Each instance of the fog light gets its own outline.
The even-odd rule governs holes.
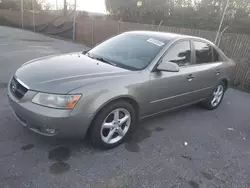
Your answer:
[[[56,132],[56,130],[54,129],[45,129],[47,133],[51,134],[55,134]]]

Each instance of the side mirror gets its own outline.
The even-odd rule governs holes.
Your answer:
[[[175,63],[170,62],[166,61],[163,60],[159,65],[158,64],[157,70],[162,71],[175,72],[179,72],[179,68],[180,69],[178,65]]]

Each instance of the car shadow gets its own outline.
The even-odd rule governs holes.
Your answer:
[[[50,174],[62,174],[66,172],[70,169],[70,162],[69,162],[72,158],[75,159],[83,157],[90,157],[92,158],[96,156],[103,155],[118,153],[125,149],[128,152],[140,152],[140,144],[153,136],[158,135],[152,133],[157,132],[155,133],[164,132],[160,134],[167,134],[168,130],[176,127],[171,123],[180,117],[187,115],[191,113],[199,113],[203,111],[199,105],[192,106],[169,112],[150,117],[145,119],[138,123],[136,129],[132,135],[122,145],[117,148],[112,149],[108,150],[103,150],[97,149],[93,147],[88,139],[70,138],[66,138],[46,137],[39,135],[35,134],[29,130],[24,128],[22,135],[28,139],[26,141],[31,142],[24,144],[21,148],[24,152],[35,149],[39,151],[46,152],[48,160],[51,161],[51,165],[49,168]]]
[[[171,123],[161,123],[164,122],[172,121],[177,118],[179,117],[177,116],[182,116],[192,111],[192,113],[199,113],[203,111],[207,111],[200,107],[200,105],[192,105],[194,106],[190,106],[183,108],[167,112],[156,115],[143,119],[139,122],[138,123],[134,132],[128,139],[127,142],[129,142],[132,138],[132,140],[136,140],[136,142],[141,142],[145,139],[150,137],[153,131],[154,132],[159,132],[163,131],[169,127],[170,126],[171,128]],[[102,150],[94,148],[88,138],[63,138],[49,137],[45,137],[41,135],[36,134],[28,130],[27,129],[27,134],[32,137],[40,144],[41,144],[46,147],[47,145],[49,148],[53,147],[62,146],[66,146],[71,148],[75,150],[81,150],[85,148],[85,149],[89,151],[90,150],[94,152],[101,152]]]
[[[153,132],[160,132],[167,131],[173,127],[171,122],[181,116],[185,115],[191,111],[193,113],[199,113],[204,110],[198,105],[195,105],[187,107],[181,109],[156,115],[142,120],[138,123],[136,129],[132,134],[125,142],[124,147],[127,151],[132,152],[139,152],[140,150],[139,144],[145,140],[151,137]],[[108,151],[98,149],[93,147],[89,139],[85,138],[79,139],[81,138],[66,138],[46,137],[32,133],[32,132],[27,130],[28,134],[34,139],[38,146],[43,148],[44,150],[48,150],[48,159],[55,159],[53,158],[59,159],[56,161],[62,161],[62,159],[75,156],[79,153],[92,154],[100,153],[104,153]],[[32,147],[28,145],[27,148]],[[110,150],[116,150],[115,149]]]

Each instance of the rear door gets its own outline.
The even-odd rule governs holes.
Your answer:
[[[152,113],[155,113],[178,107],[188,104],[192,103],[200,99],[195,93],[199,93],[201,88],[199,81],[196,77],[196,65],[194,65],[192,47],[190,40],[183,40],[173,44],[170,48],[162,58],[167,61],[178,64],[180,68],[180,72],[174,72],[160,71],[156,70],[151,73],[150,91],[151,89],[150,107],[149,111]]]
[[[219,81],[220,76],[221,72],[222,60],[217,52],[213,47],[213,46],[206,42],[201,40],[193,40],[192,43],[194,51],[194,59],[196,71],[197,87],[199,87],[200,91],[196,93],[194,93],[195,97],[201,98],[205,98],[211,93],[215,86]]]

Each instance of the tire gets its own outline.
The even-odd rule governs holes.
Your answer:
[[[224,97],[224,94],[226,90],[226,87],[224,82],[220,82],[215,88],[208,98],[203,102],[201,104],[205,109],[212,110],[216,109],[221,103]],[[215,97],[215,92],[219,90],[217,89],[220,88],[222,89],[222,93],[220,97],[219,101],[213,103],[213,101]]]
[[[136,114],[134,109],[132,105],[127,102],[123,100],[119,100],[111,103],[101,109],[101,110],[95,117],[91,125],[89,134],[90,138],[91,141],[94,147],[101,149],[110,149],[115,147],[119,145],[125,141],[132,133],[136,123]],[[127,116],[130,116],[127,121],[126,121],[125,120]],[[123,132],[124,136],[122,137],[121,131]],[[110,135],[113,134],[112,138],[108,135]],[[106,128],[106,126],[109,127],[113,127],[111,128]],[[126,122],[122,123],[124,121]]]

